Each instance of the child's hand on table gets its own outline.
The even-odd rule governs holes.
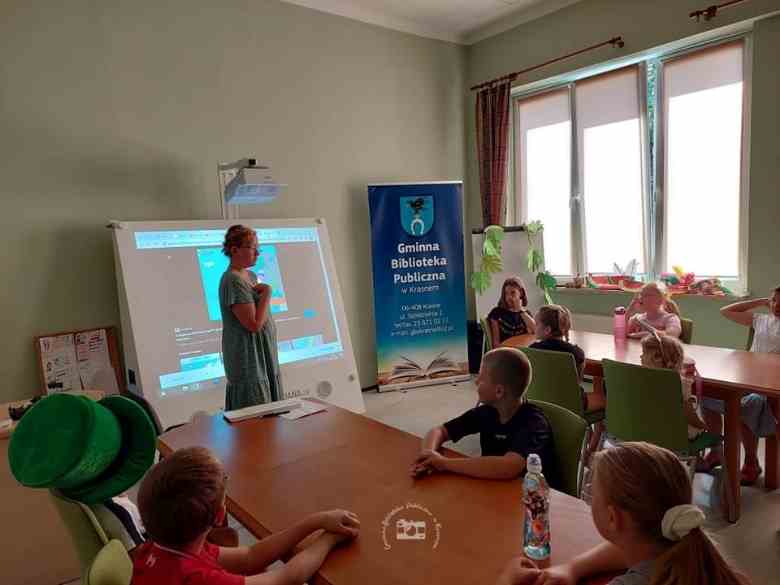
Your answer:
[[[319,523],[321,528],[329,532],[347,537],[353,538],[358,535],[360,528],[360,521],[356,514],[346,510],[337,509],[320,513]]]
[[[429,449],[423,449],[417,457],[412,469],[414,473],[416,468],[421,474],[423,470],[428,470],[425,472],[430,473],[433,471],[440,471],[444,470],[446,463],[446,458],[436,451]]]
[[[541,583],[544,573],[538,568],[534,562],[524,557],[518,557],[510,561],[499,578],[496,585],[534,585]]]

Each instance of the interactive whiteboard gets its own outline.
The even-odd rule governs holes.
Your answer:
[[[229,264],[221,249],[226,229],[236,221],[218,221],[114,222],[114,242],[123,336],[129,388],[134,388],[154,406],[164,426],[185,422],[197,411],[214,412],[224,407],[226,382],[221,352],[221,319],[218,296],[219,280]],[[286,398],[313,396],[360,413],[365,411],[328,234],[323,219],[290,219],[286,220],[242,220],[258,233],[259,257],[253,269],[260,280],[272,286],[271,310],[277,329],[279,358]]]

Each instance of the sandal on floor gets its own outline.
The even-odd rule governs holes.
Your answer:
[[[758,479],[761,475],[763,471],[760,465],[744,465],[741,470],[740,475],[740,481],[741,485],[748,486],[755,484]]]
[[[723,465],[723,458],[721,454],[710,451],[704,458],[700,459],[696,466],[696,471],[703,473],[710,473],[717,467]]]

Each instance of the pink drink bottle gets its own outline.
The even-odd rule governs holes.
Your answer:
[[[622,339],[626,338],[627,325],[626,320],[626,308],[621,306],[614,309],[613,324],[613,334],[616,339]]]

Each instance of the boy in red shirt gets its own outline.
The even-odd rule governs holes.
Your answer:
[[[207,448],[195,447],[180,450],[162,460],[148,472],[141,486],[138,499],[139,509],[150,540],[134,551],[133,585],[300,585],[310,579],[323,563],[328,553],[339,543],[355,538],[359,531],[360,522],[352,512],[336,510],[311,515],[292,527],[268,537],[250,547],[222,548],[205,541],[210,528],[222,523],[226,515],[225,500],[226,476],[222,465]],[[276,571],[263,572],[268,565],[294,552],[295,547],[314,532],[321,529],[325,531]]]

